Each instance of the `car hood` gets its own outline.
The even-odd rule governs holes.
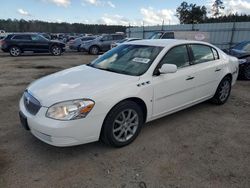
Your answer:
[[[65,45],[66,44],[58,40],[50,40],[51,43],[56,43]]]
[[[100,70],[95,68],[84,65],[72,68],[47,76],[36,81],[31,84],[27,89],[29,93],[33,95],[36,99],[40,101],[41,105],[45,107],[48,107],[56,103],[64,101],[84,98],[95,99],[96,96],[102,92],[109,91],[114,88],[123,86],[127,83],[135,82],[139,80],[139,77],[131,76],[110,72],[104,70]]]

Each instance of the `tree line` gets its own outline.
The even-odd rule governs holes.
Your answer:
[[[5,19],[0,19],[0,30],[4,30],[7,32],[36,32],[57,33],[90,33],[95,34],[106,33],[125,32],[126,30],[126,26],[114,25],[105,25],[95,24],[69,23],[64,22],[60,23],[54,23],[37,20],[30,20],[28,21],[21,19],[22,20],[12,19],[3,20]]]
[[[181,3],[181,4],[176,10],[176,15],[178,18],[180,22],[180,24],[190,24],[207,23],[211,23],[232,22],[245,22],[250,21],[250,15],[245,14],[241,14],[235,13],[236,14],[231,13],[227,15],[223,15],[222,11],[226,8],[222,0],[215,0],[210,11],[204,6],[199,6],[195,4],[191,3],[189,4],[185,1]],[[208,17],[208,14],[210,14],[210,17]]]

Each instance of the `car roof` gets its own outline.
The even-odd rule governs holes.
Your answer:
[[[172,46],[183,44],[193,43],[198,44],[203,44],[212,46],[211,45],[211,44],[205,42],[199,41],[186,40],[172,39],[148,39],[146,40],[138,40],[129,42],[129,44],[140,45],[157,46],[163,47]]]

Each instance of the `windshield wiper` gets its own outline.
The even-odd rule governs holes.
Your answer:
[[[94,67],[96,66],[89,64],[85,64],[88,66],[101,70],[103,70],[115,73],[129,75],[131,75],[127,73],[129,72],[120,70],[115,70],[108,68]]]

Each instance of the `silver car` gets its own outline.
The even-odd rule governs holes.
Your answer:
[[[73,50],[77,50],[79,52],[81,51],[80,47],[83,42],[94,40],[96,37],[94,36],[88,36],[86,37],[80,37],[75,39],[68,42],[69,48],[69,49]]]
[[[111,44],[121,40],[125,38],[125,36],[121,34],[105,34],[91,41],[87,41],[82,43],[80,49],[82,51],[88,52],[90,54],[96,55],[100,53],[101,52],[105,52],[111,49]]]
[[[111,44],[111,49],[125,42],[129,42],[139,40],[143,40],[139,38],[125,38],[125,39],[115,42]]]

